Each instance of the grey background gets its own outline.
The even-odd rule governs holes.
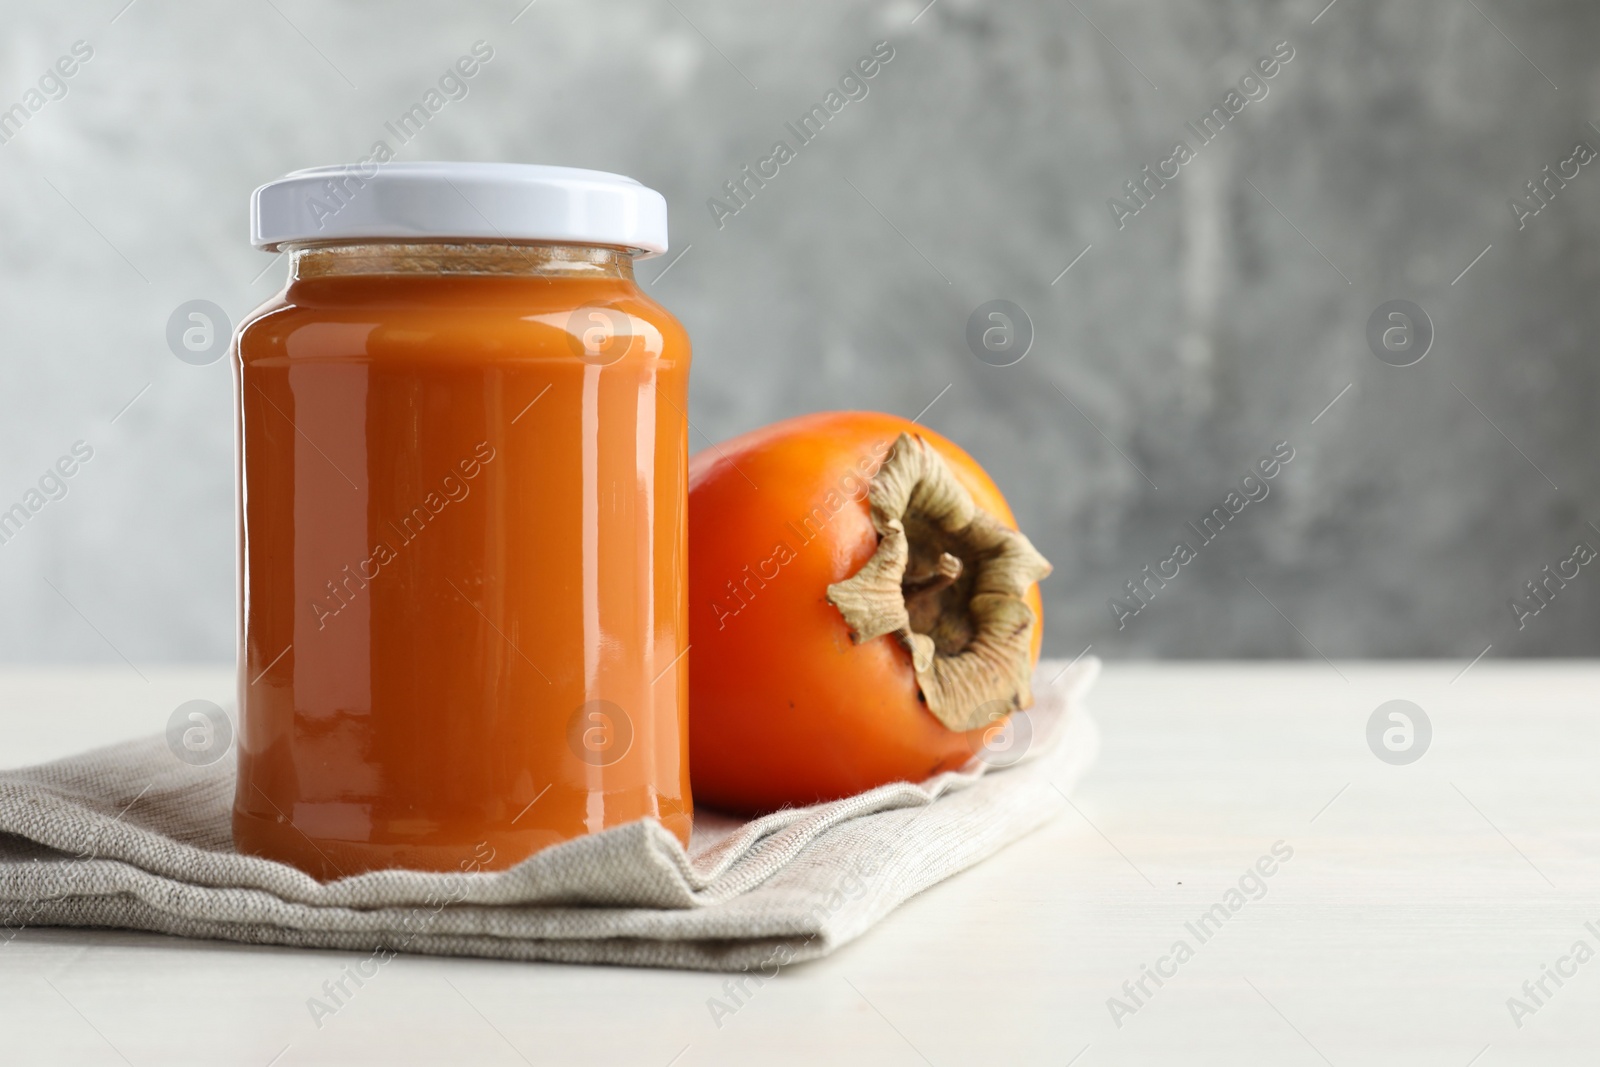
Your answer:
[[[252,186],[299,166],[354,161],[479,38],[496,57],[400,157],[545,162],[623,171],[663,191],[672,205],[674,252],[639,271],[696,342],[691,420],[713,440],[804,410],[862,407],[918,416],[964,445],[992,471],[1057,573],[1046,583],[1048,651],[1126,656],[1477,656],[1593,654],[1600,629],[1600,574],[1586,569],[1519,632],[1508,601],[1581,538],[1600,548],[1594,465],[1600,164],[1587,167],[1520,233],[1506,202],[1581,139],[1600,147],[1600,10],[1578,0],[1514,4],[1507,0],[1118,2],[712,4],[708,1],[440,3],[105,3],[1,6],[0,107],[10,106],[78,38],[96,55],[0,152],[0,507],[10,506],[79,438],[95,456],[0,554],[0,657],[14,661],[221,660],[233,655],[234,542],[231,391],[227,362],[190,367],[166,349],[167,316],[187,299],[213,299],[236,320],[281,285],[283,265],[247,247],[247,198]],[[1106,604],[1283,439],[1297,450],[1265,501],[1251,505],[1121,632]],[[720,230],[705,203],[882,39],[896,56],[795,161]],[[1217,139],[1119,233],[1106,202],[1230,88],[1281,40],[1297,54]],[[1363,336],[1373,308],[1396,297],[1419,302],[1437,329],[1428,358],[1401,370],[1374,359]],[[994,297],[1021,304],[1037,332],[1028,357],[1004,369],[975,360],[963,339],[969,313]]]

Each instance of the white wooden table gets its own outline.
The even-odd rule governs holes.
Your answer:
[[[1485,660],[1451,683],[1464,664],[1110,665],[1090,701],[1104,733],[1102,759],[1076,794],[1076,809],[999,856],[913,900],[876,930],[831,958],[787,970],[716,1025],[707,998],[728,998],[721,975],[402,957],[318,1028],[305,1004],[356,955],[174,940],[135,933],[24,929],[0,949],[0,1064],[391,1064],[395,1063],[708,1065],[713,1064],[1038,1064],[1535,1065],[1600,1062],[1600,961],[1568,956],[1577,940],[1600,953],[1600,664],[1501,665]],[[98,669],[0,672],[0,766],[29,763],[161,728],[175,705],[197,696],[228,703],[231,672]],[[1432,747],[1418,763],[1390,766],[1368,750],[1366,720],[1381,702],[1414,700],[1432,720]],[[1278,841],[1294,851],[1226,920],[1189,930]],[[1138,992],[1144,964],[1173,975]],[[1169,953],[1180,939],[1193,951],[1181,964]],[[1545,979],[1537,1006],[1522,986]],[[1533,1009],[1513,1021],[1509,997]],[[1543,966],[1575,973],[1555,984]]]

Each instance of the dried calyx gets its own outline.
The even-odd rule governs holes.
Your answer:
[[[1024,595],[1052,569],[1024,535],[979,509],[938,453],[921,439],[903,433],[872,482],[869,497],[871,519],[881,540],[875,553],[854,576],[828,587],[828,600],[841,612],[857,643],[892,633],[910,653],[917,682],[929,710],[949,729],[963,731],[990,725],[1001,706],[1008,711],[1031,706],[1031,640],[1037,620]]]

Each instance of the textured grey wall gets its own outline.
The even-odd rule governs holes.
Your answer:
[[[673,208],[674,260],[644,264],[641,274],[696,338],[693,424],[713,439],[807,409],[865,407],[918,415],[965,445],[994,472],[1057,573],[1046,585],[1051,652],[1182,656],[1448,656],[1594,653],[1600,629],[1600,571],[1567,560],[1580,540],[1600,548],[1595,405],[1600,165],[1567,163],[1578,140],[1600,147],[1595,4],[1499,0],[1122,2],[710,4],[707,0],[445,4],[282,1],[186,4],[3,5],[0,106],[41,104],[0,148],[0,442],[0,509],[22,499],[79,440],[94,453],[0,553],[0,656],[12,660],[169,660],[231,657],[233,577],[231,398],[227,366],[180,363],[164,342],[168,315],[187,299],[215,300],[236,320],[277,288],[283,269],[246,246],[247,194],[255,184],[298,166],[355,160],[479,38],[496,52],[465,98],[449,102],[400,157],[529,160],[618,170],[663,190]],[[894,58],[736,214],[716,220],[706,201],[790,134],[786,129],[883,39]],[[1003,368],[976,359],[964,337],[974,308],[997,297],[1021,305],[1035,334],[1026,358]],[[1417,302],[1436,335],[1424,360],[1398,369],[1368,350],[1367,319],[1392,298]],[[1283,440],[1295,455],[1209,545],[1189,529]],[[1548,165],[1578,171],[1523,228],[1508,202]],[[1509,603],[1548,564],[1579,572],[1521,626]],[[1122,185],[1169,159],[1182,138],[1195,155],[1143,206]],[[1124,586],[1148,564],[1178,573],[1135,616]],[[79,39],[94,52],[64,83],[26,94]],[[1226,94],[1282,41],[1294,56],[1230,101]],[[1239,111],[1209,144],[1184,126],[1229,103]],[[1166,564],[1183,540],[1196,558]],[[1121,630],[1107,601],[1124,598]]]

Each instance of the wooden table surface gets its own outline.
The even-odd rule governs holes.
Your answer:
[[[445,1064],[872,1064],[877,1065],[1388,1064],[1493,1067],[1600,1062],[1600,664],[1484,662],[1459,674],[1465,664],[1109,665],[1089,701],[1104,735],[1100,760],[1075,794],[1075,809],[982,865],[924,893],[835,957],[785,970],[717,1023],[707,1002],[728,999],[724,975],[399,957],[319,1027],[306,1002],[358,955],[187,941],[127,932],[23,929],[0,946],[0,1064]],[[162,728],[176,704],[199,697],[230,703],[231,670],[70,669],[0,671],[0,766],[30,763]],[[1367,722],[1379,705],[1401,698],[1422,707],[1433,727],[1427,754],[1406,766],[1382,761],[1368,745]]]

